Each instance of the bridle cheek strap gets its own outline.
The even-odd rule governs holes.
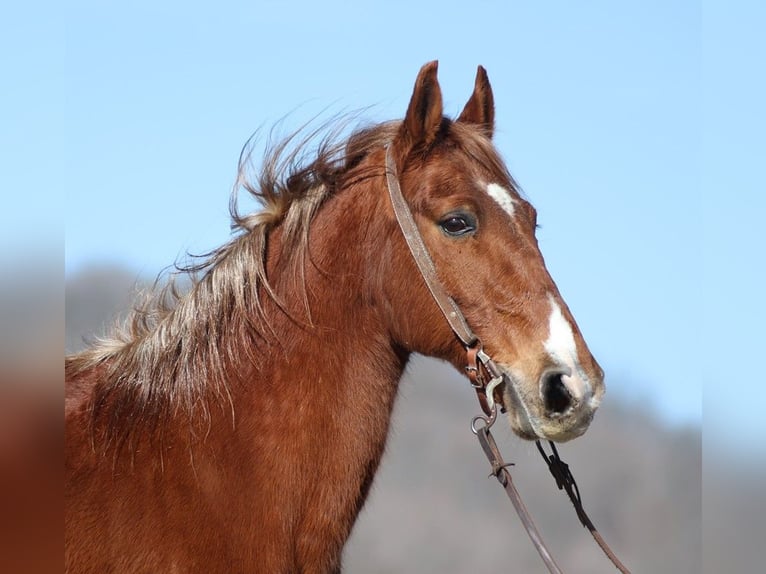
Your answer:
[[[435,267],[418,229],[408,205],[402,193],[398,180],[396,167],[390,144],[386,149],[386,175],[389,194],[394,212],[409,249],[418,268],[433,298],[455,334],[466,348],[475,346],[478,341],[476,335],[472,332],[459,308],[455,302],[447,293],[438,278]]]
[[[454,333],[467,351],[466,371],[472,385],[475,389],[481,406],[489,421],[494,422],[496,411],[493,391],[503,380],[503,375],[492,360],[484,351],[480,340],[472,331],[458,305],[446,291],[438,278],[435,266],[416,224],[411,211],[401,191],[391,144],[386,149],[386,178],[389,195],[394,213],[409,250],[432,297]]]

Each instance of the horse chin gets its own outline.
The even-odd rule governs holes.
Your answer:
[[[519,416],[517,411],[509,410],[508,413],[508,417],[512,431],[519,437],[529,441],[538,440],[540,437],[536,435],[532,426],[524,418]]]

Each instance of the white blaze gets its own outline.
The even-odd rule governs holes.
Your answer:
[[[557,302],[550,295],[549,297],[552,309],[549,319],[549,335],[544,345],[549,354],[553,357],[566,362],[574,361],[576,354],[576,346],[573,331],[569,322],[565,319]]]
[[[496,183],[491,183],[487,185],[487,191],[490,196],[502,209],[508,213],[510,217],[514,217],[514,207],[515,201],[508,190]]]
[[[556,363],[570,369],[570,374],[564,377],[564,383],[572,394],[578,398],[584,396],[589,386],[577,359],[577,350],[572,327],[568,320],[564,316],[558,304],[553,297],[549,295],[551,306],[551,314],[549,318],[549,335],[544,344],[546,350]]]

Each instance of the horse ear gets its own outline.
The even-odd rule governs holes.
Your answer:
[[[491,138],[494,131],[494,100],[491,86],[486,71],[482,66],[478,66],[475,82],[474,90],[458,119],[459,122],[475,124],[482,128],[486,135]]]
[[[437,78],[438,61],[433,61],[424,65],[420,70],[416,80],[413,93],[397,139],[400,151],[405,153],[412,147],[419,144],[428,145],[435,140],[442,123],[443,108],[441,91]]]

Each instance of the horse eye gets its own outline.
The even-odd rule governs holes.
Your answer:
[[[439,223],[440,227],[449,235],[454,236],[460,236],[475,230],[475,225],[471,218],[465,215],[449,215]]]

